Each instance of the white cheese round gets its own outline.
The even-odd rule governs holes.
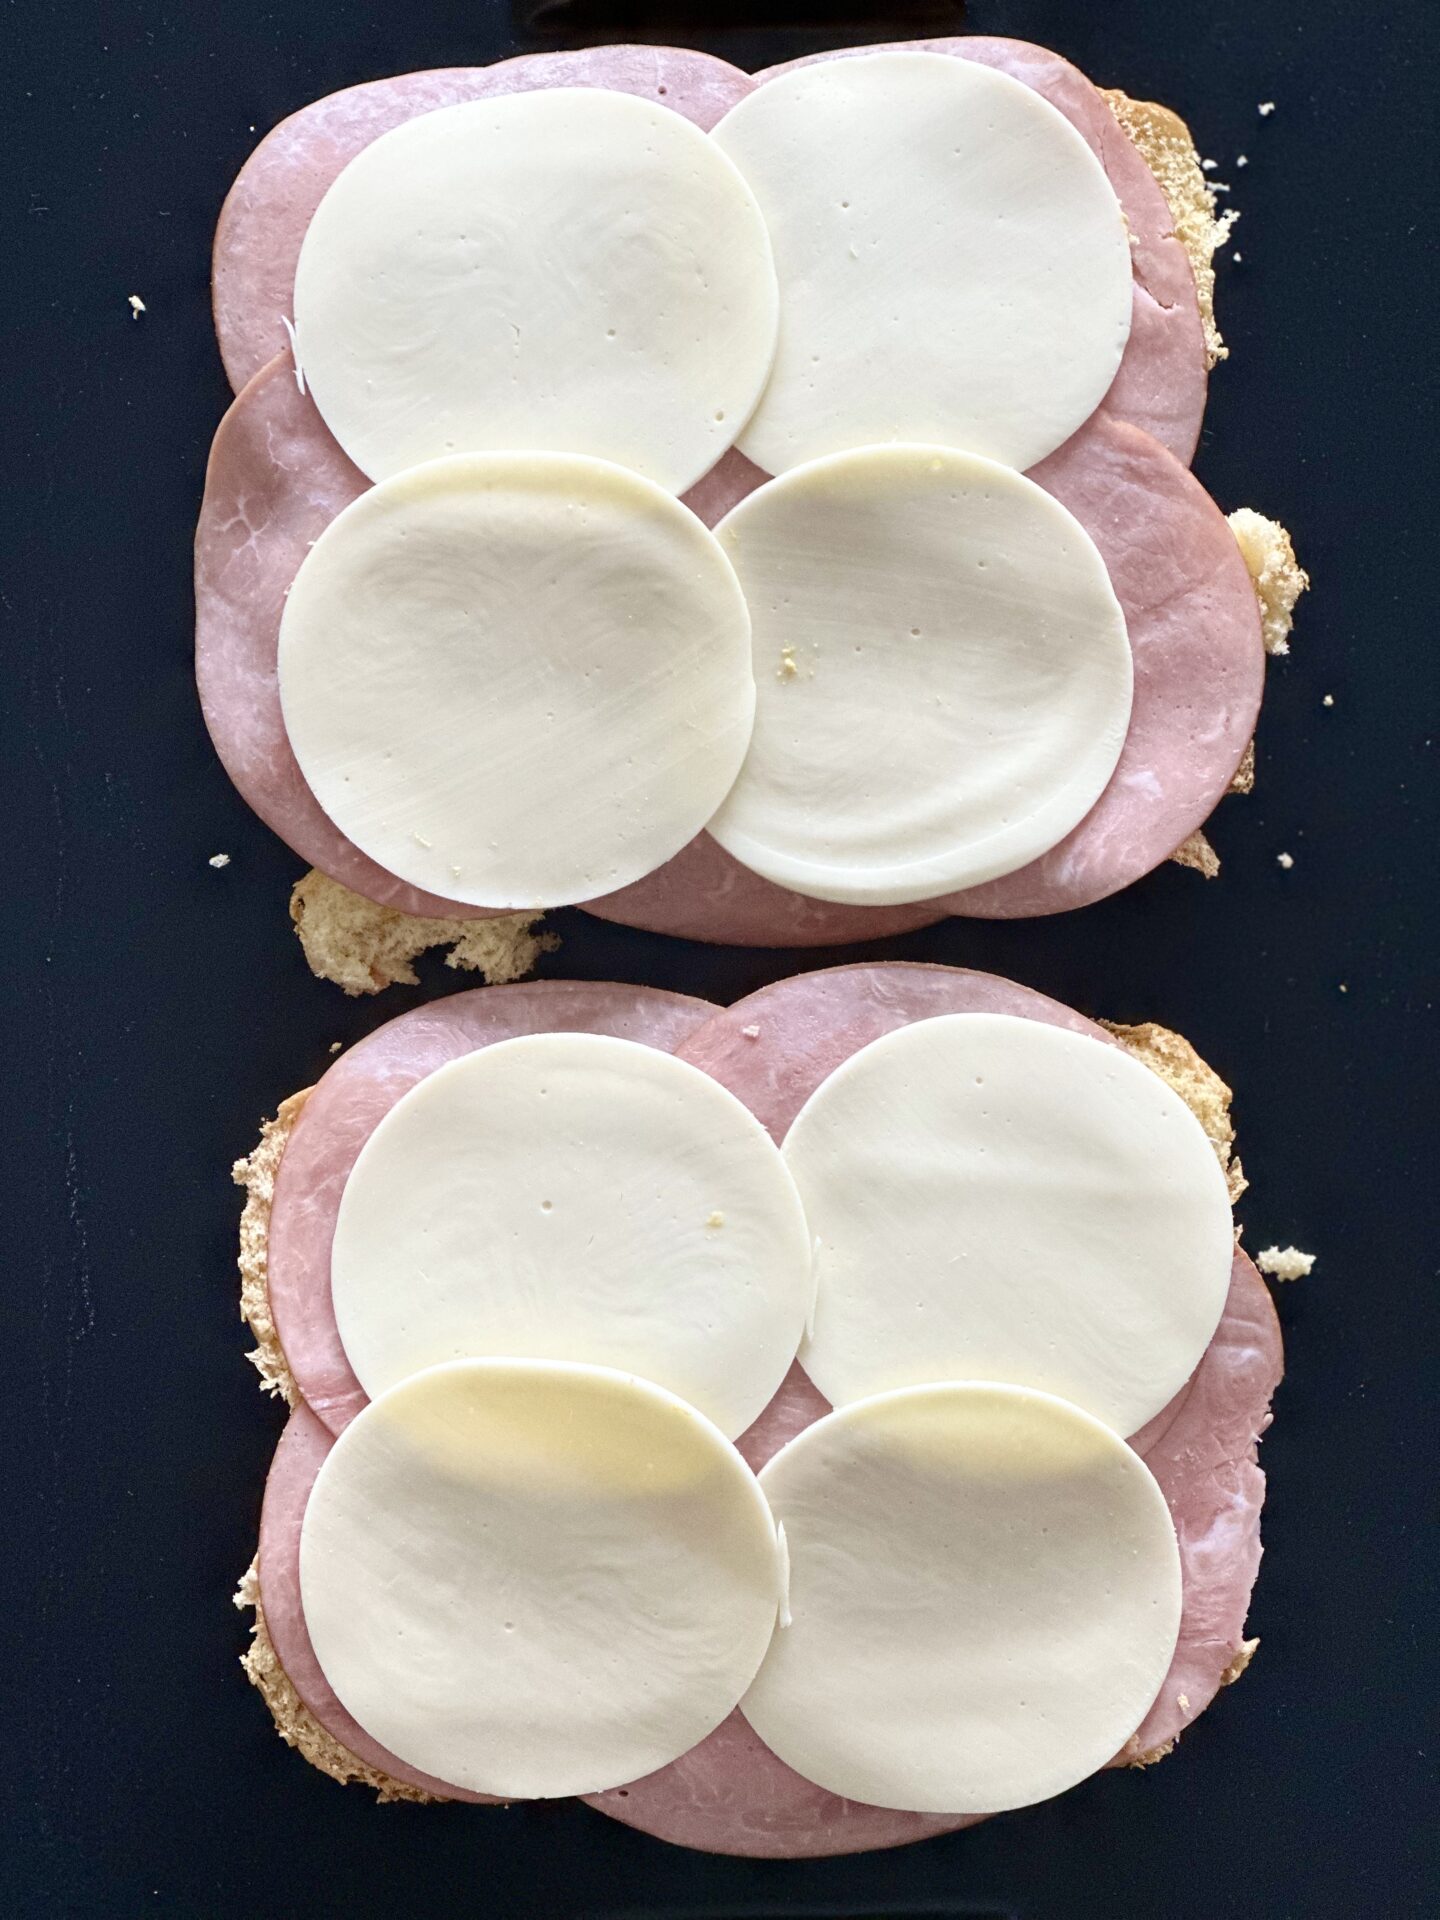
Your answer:
[[[1015,1387],[953,1384],[908,1389],[854,1404],[813,1424],[772,1458],[759,1477],[788,1551],[790,1624],[778,1631],[741,1709],[757,1733],[790,1767],[831,1792],[862,1803],[927,1812],[993,1813],[1047,1799],[1104,1766],[1139,1725],[1164,1679],[1176,1644],[1181,1610],[1180,1554],[1164,1496],[1143,1462],[1101,1424],[1061,1400]]]
[[[928,899],[1019,869],[1053,846],[1083,818],[1104,790],[1122,750],[1130,716],[1133,671],[1124,615],[1095,544],[1070,513],[1032,481],[989,460],[935,446],[860,448],[797,468],[749,495],[716,528],[738,575],[750,609],[757,706],[749,754],[710,831],[737,860],[785,888],[828,901],[882,905]]]
[[[348,456],[376,480],[448,452],[542,448],[585,453],[623,463],[678,494],[694,483],[732,443],[764,386],[775,348],[778,296],[769,239],[753,195],[727,157],[696,127],[662,104],[600,89],[554,89],[463,103],[419,116],[384,134],[348,163],[321,200],[301,245],[294,294],[299,361],[320,413]]]
[[[413,469],[369,490],[336,517],[306,557],[289,592],[279,635],[279,682],[286,729],[305,778],[335,825],[391,873],[434,894],[468,903],[520,909],[572,903],[630,884],[665,862],[702,828],[732,783],[749,739],[754,705],[747,610],[730,564],[707,528],[667,493],[619,467],[577,456],[540,453],[455,456]]]
[[[1061,1395],[1125,1436],[1136,1431],[1178,1391],[1200,1360],[1225,1306],[1234,1233],[1225,1179],[1205,1132],[1176,1093],[1117,1046],[1024,1018],[976,1013],[937,1017],[894,1031],[855,1054],[819,1086],[793,1122],[783,1147],[814,1233],[817,1292],[812,1334],[800,1357],[807,1372],[832,1405],[920,1382],[958,1379],[1009,1382]]]
[[[1132,267],[1124,216],[1103,169],[1075,128],[1037,92],[992,68],[947,55],[886,52],[811,65],[766,82],[731,110],[712,134],[753,188],[770,230],[784,313],[775,369],[739,446],[771,474],[845,447],[884,441],[943,441],[1026,469],[1062,443],[1096,408],[1117,372],[1131,326]]]
[[[457,1059],[424,1078],[381,1120],[360,1154],[342,1193],[330,1261],[335,1317],[351,1366],[371,1397],[436,1362],[469,1356],[517,1355],[611,1366],[655,1381],[695,1405],[730,1438],[743,1432],[767,1405],[795,1357],[813,1300],[809,1230],[780,1149],[738,1099],[698,1069],[649,1047],[601,1035],[560,1033],[515,1038]]]
[[[540,1798],[603,1790],[650,1772],[702,1740],[733,1708],[761,1660],[777,1614],[777,1542],[763,1496],[740,1455],[701,1414],[656,1386],[608,1370],[516,1360],[455,1362],[412,1378],[368,1406],[343,1433],[321,1467],[303,1515],[299,1575],[306,1626],[324,1674],[344,1706],[374,1738],[409,1764],[460,1788],[503,1797]]]

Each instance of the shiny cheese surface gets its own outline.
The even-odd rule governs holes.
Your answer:
[[[457,1362],[415,1376],[363,1410],[321,1465],[304,1514],[299,1576],[307,1628],[324,1674],[348,1712],[393,1754],[445,1782],[502,1797],[553,1797],[618,1785],[678,1757],[728,1715],[755,1672],[772,1632],[778,1596],[778,1546],[766,1503],[742,1458],[701,1414],[655,1386],[609,1370],[513,1360]]]

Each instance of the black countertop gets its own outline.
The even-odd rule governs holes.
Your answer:
[[[237,1664],[245,1627],[227,1599],[252,1550],[263,1475],[282,1412],[257,1398],[235,1309],[232,1162],[282,1095],[324,1069],[329,1048],[458,983],[433,961],[421,987],[358,1003],[308,976],[284,909],[297,864],[231,791],[202,730],[191,678],[190,543],[209,438],[228,398],[207,316],[208,244],[223,192],[260,133],[310,98],[375,74],[491,58],[665,16],[636,3],[516,8],[553,35],[544,44],[483,0],[184,6],[172,0],[25,0],[9,7],[11,157],[4,178],[9,435],[1,596],[18,796],[6,818],[5,950],[12,982],[7,1303],[4,1691],[9,1717],[2,1908],[15,1916],[628,1916],[1016,1914],[1039,1920],[1281,1920],[1435,1912],[1437,1229],[1433,1151],[1435,879],[1434,78],[1440,38],[1430,0],[1357,10],[1332,0],[974,0],[967,26],[1054,45],[1101,82],[1178,107],[1245,215],[1221,269],[1220,314],[1234,357],[1217,371],[1198,471],[1225,509],[1250,503],[1290,524],[1314,578],[1291,659],[1272,662],[1253,799],[1226,802],[1212,831],[1226,868],[1213,884],[1170,866],[1121,897],[1071,917],[1011,926],[953,922],[878,950],[997,969],[1098,1014],[1180,1027],[1236,1086],[1250,1247],[1294,1241],[1320,1255],[1312,1278],[1278,1291],[1291,1368],[1262,1455],[1270,1476],[1254,1667],[1160,1768],[1096,1779],[1052,1805],[899,1853],[811,1865],[732,1862],[668,1849],[573,1805],[511,1812],[381,1807],[318,1776],[280,1745]],[[548,974],[628,977],[726,999],[803,966],[851,956],[709,950],[565,916]],[[799,29],[651,29],[749,65],[944,21],[946,6],[894,6],[882,24],[798,3]]]

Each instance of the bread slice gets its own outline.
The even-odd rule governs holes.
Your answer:
[[[247,1193],[240,1225],[240,1313],[258,1343],[248,1357],[260,1373],[262,1390],[297,1406],[301,1396],[288,1366],[271,1317],[267,1283],[268,1232],[275,1179],[287,1142],[311,1090],[306,1088],[283,1100],[274,1119],[263,1120],[256,1148],[233,1164],[232,1177]],[[306,1709],[278,1658],[267,1631],[260,1596],[256,1561],[251,1562],[234,1597],[236,1607],[255,1609],[250,1645],[241,1657],[242,1668],[261,1695],[282,1738],[321,1771],[343,1784],[358,1782],[374,1790],[380,1800],[428,1801],[430,1796],[368,1765],[332,1737]],[[1132,1025],[1103,1023],[1129,1053],[1165,1081],[1188,1105],[1205,1131],[1227,1176],[1232,1204],[1247,1186],[1234,1147],[1231,1089],[1182,1036],[1153,1022]],[[1249,1642],[1237,1656],[1225,1684],[1239,1676],[1258,1642]],[[1137,1767],[1151,1764],[1170,1750],[1170,1745],[1132,1760]]]

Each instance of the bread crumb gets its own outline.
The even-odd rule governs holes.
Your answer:
[[[1199,872],[1206,879],[1216,878],[1221,870],[1221,863],[1218,855],[1202,830],[1197,829],[1171,854],[1170,859],[1183,867]]]
[[[1163,1080],[1188,1106],[1204,1130],[1225,1173],[1232,1205],[1248,1186],[1239,1159],[1234,1153],[1235,1131],[1231,1113],[1232,1091],[1183,1036],[1152,1022],[1129,1026],[1103,1020],[1100,1024],[1117,1039],[1127,1052]]]
[[[719,1229],[725,1225],[725,1217],[722,1211],[713,1211],[708,1217],[705,1223],[708,1229]]]
[[[1200,160],[1187,125],[1172,111],[1155,103],[1133,100],[1121,90],[1101,90],[1120,125],[1154,175],[1168,202],[1176,236],[1186,251],[1193,272],[1205,338],[1207,362],[1211,368],[1228,354],[1214,317],[1214,254],[1225,242],[1238,216],[1234,209],[1218,215],[1215,198],[1217,186],[1209,177],[1218,163]]]
[[[1190,1703],[1188,1695],[1183,1692],[1177,1694],[1177,1704],[1182,1711],[1188,1713],[1190,1708]]]
[[[1238,168],[1242,168],[1248,165],[1248,156],[1244,154],[1238,154],[1236,158],[1235,164]]]
[[[780,665],[777,671],[777,677],[783,680],[796,677],[799,670],[794,656],[795,650],[793,646],[783,646],[780,650]]]
[[[141,314],[147,311],[146,304],[138,294],[131,293],[127,298],[132,320],[138,320]]]
[[[760,1029],[758,1025],[748,1025],[741,1029],[742,1036],[748,1040],[757,1040],[760,1035]]]
[[[1237,540],[1256,589],[1261,612],[1263,640],[1268,654],[1288,655],[1295,604],[1310,584],[1308,574],[1299,566],[1291,537],[1284,527],[1249,508],[1240,508],[1228,515],[1228,522]]]
[[[1156,1763],[1172,1753],[1176,1744],[1173,1739],[1147,1751],[1135,1749],[1134,1735],[1124,1751],[1129,1755],[1125,1763],[1131,1768],[1143,1769]]]
[[[1256,1255],[1256,1265],[1262,1273],[1281,1281],[1291,1281],[1310,1276],[1317,1256],[1305,1253],[1292,1246],[1283,1249],[1273,1246],[1262,1251]]]
[[[1232,255],[1233,261],[1238,264],[1242,262],[1243,256],[1241,252],[1237,250]]]
[[[341,1051],[343,1043],[338,1040],[330,1044],[328,1051],[332,1055],[337,1054]]]
[[[1277,855],[1277,862],[1281,867],[1287,871],[1293,869],[1295,863],[1292,855],[1287,852],[1282,852]]]
[[[1333,708],[1335,704],[1334,696],[1327,693],[1323,698],[1322,705],[1327,708]]]
[[[1272,101],[1265,101],[1258,104],[1258,112],[1261,117],[1269,117],[1275,110],[1275,103]]]
[[[240,1316],[257,1340],[256,1348],[247,1356],[260,1374],[262,1391],[279,1397],[294,1408],[301,1399],[277,1335],[270,1309],[267,1278],[268,1234],[275,1179],[286,1144],[311,1090],[305,1088],[283,1101],[274,1119],[262,1122],[259,1142],[249,1155],[234,1162],[231,1178],[247,1192],[239,1228]]]
[[[357,1757],[332,1736],[306,1708],[280,1662],[269,1635],[259,1591],[258,1562],[252,1560],[233,1599],[238,1609],[254,1609],[251,1644],[239,1661],[247,1677],[261,1695],[283,1740],[316,1768],[343,1785],[357,1783],[374,1789],[380,1803],[399,1801],[430,1804],[439,1798],[383,1773]]]
[[[231,863],[231,856],[227,853],[218,853],[208,858],[208,865],[214,869],[223,869]]]
[[[1248,794],[1253,791],[1255,783],[1255,744],[1253,738],[1247,745],[1230,783],[1229,793]]]
[[[1345,983],[1340,983],[1338,988],[1339,992],[1348,994],[1348,985]]]
[[[531,970],[541,954],[559,947],[558,936],[534,931],[541,916],[533,911],[487,919],[422,918],[370,902],[314,869],[294,887],[289,909],[312,973],[339,985],[349,995],[373,994],[392,984],[418,984],[412,963],[423,951],[448,945],[447,967],[481,972],[487,984],[504,984],[520,978]]]

